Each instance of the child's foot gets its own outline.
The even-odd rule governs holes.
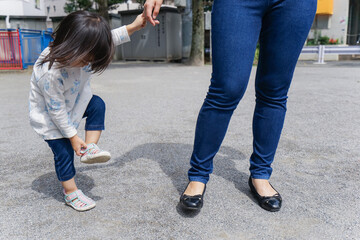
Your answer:
[[[109,159],[110,161],[111,156],[109,152],[101,150],[96,144],[92,143],[91,144],[87,144],[87,148],[82,150],[81,151],[81,155],[82,153],[80,160],[83,163],[91,164],[96,163],[103,163],[108,161]]]
[[[94,201],[85,195],[83,193],[81,190],[76,190],[76,191],[66,195],[64,190],[65,197],[64,197],[66,204],[78,211],[86,211],[91,209],[95,207],[96,205],[95,201]]]

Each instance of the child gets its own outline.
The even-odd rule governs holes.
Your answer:
[[[144,17],[140,14],[131,24],[110,31],[109,25],[104,18],[96,14],[85,11],[77,11],[64,18],[53,35],[54,40],[43,52],[35,64],[31,80],[31,87],[29,99],[30,123],[34,129],[48,144],[54,155],[56,174],[64,189],[65,199],[66,204],[78,211],[84,211],[95,207],[95,202],[84,194],[77,187],[74,180],[75,173],[74,162],[74,152],[81,157],[80,161],[84,163],[99,163],[109,161],[110,153],[102,150],[96,145],[104,128],[105,104],[101,98],[92,94],[90,86],[90,74],[103,72],[111,61],[114,53],[114,46],[130,41],[129,35],[144,27],[146,23]],[[77,134],[77,128],[82,118],[86,118],[85,133],[85,142]]]

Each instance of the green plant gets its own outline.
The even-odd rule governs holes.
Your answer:
[[[317,45],[315,39],[309,39],[306,44],[308,46],[310,46]]]
[[[327,36],[321,36],[320,38],[319,36],[318,43],[321,45],[325,45],[329,43],[330,38]]]
[[[92,5],[93,7],[93,1],[91,0],[67,0],[66,4],[65,2],[64,10],[66,13],[70,13],[79,10],[84,10],[91,11],[93,10]]]
[[[257,65],[258,64],[259,56],[259,44],[257,44],[257,45],[254,58],[253,63],[253,65]]]
[[[204,12],[209,11],[211,11],[212,10],[213,0],[203,0],[204,6]]]
[[[94,9],[94,3],[98,4],[96,5],[101,5],[105,3],[106,1],[108,10],[112,10],[117,8],[118,4],[126,2],[126,0],[105,0],[107,1],[101,0],[67,0],[64,7],[64,12],[69,13],[79,10],[95,11],[99,11],[99,9]],[[137,2],[143,5],[145,2],[145,0],[137,0]]]
[[[336,39],[330,38],[327,36],[319,36],[318,39],[308,39],[306,44],[307,46],[322,45],[334,45],[339,44],[339,39]]]

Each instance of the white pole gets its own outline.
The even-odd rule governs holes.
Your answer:
[[[6,27],[7,29],[11,29],[10,18],[10,17],[8,14],[6,17]]]
[[[319,45],[318,54],[318,62],[317,60],[316,64],[325,64],[324,57],[325,59],[325,46],[323,45]]]

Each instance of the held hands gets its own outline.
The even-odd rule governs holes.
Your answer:
[[[136,18],[132,23],[126,26],[126,28],[128,32],[129,35],[131,35],[135,32],[145,27],[146,25],[146,21],[144,16],[142,15],[144,14],[141,14],[136,17]]]
[[[72,137],[70,138],[69,139],[74,150],[77,156],[80,156],[81,154],[80,152],[84,147],[86,150],[87,146],[86,144],[77,134]]]
[[[158,20],[155,20],[159,13],[161,5],[163,1],[164,0],[146,0],[146,2],[144,5],[144,10],[143,14],[146,20],[152,24],[154,26],[160,23]]]
[[[129,35],[131,35],[136,31],[140,30],[146,26],[146,21],[150,22],[153,26],[154,26],[160,23],[156,18],[159,13],[161,5],[163,1],[164,0],[146,0],[146,2],[144,5],[144,9],[143,13],[137,16],[133,23],[130,24],[126,26]]]

